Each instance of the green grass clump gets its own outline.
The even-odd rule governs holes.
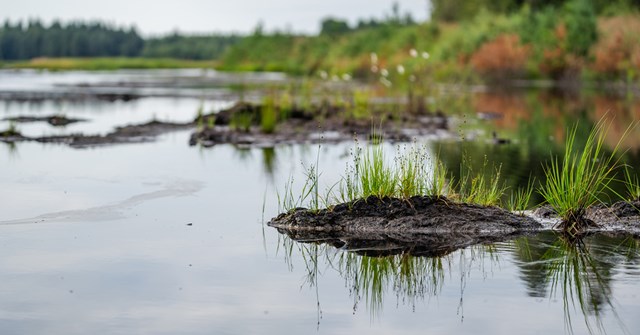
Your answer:
[[[558,214],[562,220],[560,227],[565,231],[576,234],[590,223],[584,216],[587,208],[599,202],[603,202],[601,198],[606,190],[614,192],[610,186],[614,178],[615,171],[620,165],[620,159],[616,158],[620,145],[620,141],[610,154],[604,154],[603,147],[608,127],[601,119],[590,132],[582,150],[578,149],[576,142],[577,126],[570,130],[567,137],[564,155],[562,159],[555,158],[547,165],[543,167],[546,178],[546,182],[539,191],[544,198]]]
[[[263,100],[262,108],[260,110],[261,114],[260,121],[260,125],[262,133],[270,134],[274,132],[276,128],[277,122],[278,113],[276,108],[274,99],[270,96],[265,96]]]
[[[396,195],[401,182],[398,177],[397,173],[385,162],[385,155],[382,146],[376,145],[368,150],[362,157],[361,164],[356,166],[360,184],[360,197],[365,198],[371,196],[375,196],[380,198],[385,197],[392,197]]]
[[[459,197],[463,202],[487,206],[494,206],[498,205],[507,187],[500,181],[501,170],[501,166],[496,167],[491,179],[487,176],[486,171],[488,163],[485,157],[485,159],[482,170],[475,174],[469,163],[463,163],[461,176]]]
[[[640,180],[637,174],[633,174],[628,166],[625,169],[625,186],[627,190],[627,193],[631,201],[632,200],[640,200]]]
[[[517,212],[521,215],[523,215],[523,212],[528,209],[531,197],[533,193],[535,181],[530,180],[526,187],[520,187],[511,193],[509,198],[507,201],[507,208],[513,212]]]

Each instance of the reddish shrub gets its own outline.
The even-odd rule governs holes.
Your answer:
[[[523,72],[528,57],[530,53],[530,46],[521,44],[518,35],[514,34],[502,34],[493,40],[485,43],[472,55],[470,60],[471,64],[475,70],[485,75],[489,75],[495,79],[502,79],[511,78]]]

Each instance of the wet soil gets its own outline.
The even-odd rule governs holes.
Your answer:
[[[366,117],[354,117],[348,107],[325,105],[314,106],[310,111],[294,108],[283,114],[278,112],[280,119],[273,133],[264,133],[260,128],[262,106],[243,103],[239,103],[229,109],[197,118],[196,123],[203,125],[210,125],[199,130],[192,134],[190,144],[208,147],[218,144],[228,143],[252,146],[271,146],[279,144],[328,142],[332,143],[352,140],[356,136],[367,139],[378,133],[384,133],[384,140],[392,142],[407,142],[417,137],[432,136],[444,137],[448,135],[448,118],[440,112],[432,113],[422,110],[411,113],[390,111],[383,108],[374,110]],[[239,125],[239,119],[244,120],[245,125]]]
[[[506,234],[523,231],[534,231],[543,229],[543,225],[530,217],[518,215],[497,207],[488,207],[454,202],[444,198],[417,196],[405,200],[394,198],[378,198],[373,196],[366,199],[358,200],[351,203],[337,205],[332,208],[320,210],[316,212],[308,209],[297,209],[289,213],[284,213],[270,221],[268,225],[273,227],[291,230],[329,232],[388,232],[411,233],[463,233],[478,234],[499,232]]]
[[[501,242],[547,230],[553,230],[553,220],[559,220],[552,208],[545,206],[536,209],[531,216],[523,216],[495,207],[488,207],[454,202],[444,198],[417,196],[407,200],[373,197],[317,211],[301,208],[279,215],[267,224],[296,241],[308,243],[327,243],[341,249],[353,251],[372,256],[381,256],[405,253],[420,256],[441,256],[471,245]],[[640,200],[629,202],[619,202],[609,206],[594,206],[588,210],[586,218],[596,223],[580,234],[611,232],[640,233]]]

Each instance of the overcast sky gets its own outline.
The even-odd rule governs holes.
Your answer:
[[[141,33],[147,36],[152,35],[165,34],[175,30],[192,33],[207,32],[251,32],[261,20],[268,32],[276,28],[283,30],[288,28],[295,32],[313,33],[319,31],[319,22],[323,17],[332,16],[348,19],[352,23],[359,18],[381,17],[390,12],[393,0],[242,0],[106,0],[98,1],[80,0],[4,0],[0,14],[3,23],[7,18],[14,22],[19,19],[25,21],[30,18],[40,18],[46,25],[56,18],[64,21],[80,19],[85,20],[97,19],[121,26],[135,25]],[[411,12],[414,18],[421,21],[427,17],[427,0],[403,0],[398,2],[402,13]]]

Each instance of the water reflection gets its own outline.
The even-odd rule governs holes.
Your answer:
[[[536,237],[535,241],[524,239],[520,241],[517,256],[524,262],[522,267],[523,275],[522,279],[526,281],[531,296],[549,296],[553,298],[561,297],[563,302],[565,325],[568,331],[572,333],[573,315],[577,309],[590,333],[605,333],[603,319],[609,311],[622,330],[627,331],[617,312],[612,290],[613,276],[620,266],[634,264],[637,268],[640,251],[637,237],[632,236],[598,235],[579,239],[547,232]]]
[[[294,253],[299,252],[306,267],[304,283],[316,292],[318,307],[318,323],[322,317],[320,280],[326,271],[336,271],[344,281],[349,295],[353,300],[354,315],[363,304],[373,320],[381,316],[389,295],[396,297],[396,306],[405,305],[415,310],[417,302],[438,298],[445,286],[458,282],[460,295],[457,314],[464,321],[464,298],[467,281],[473,271],[479,271],[488,282],[504,260],[512,261],[519,270],[519,278],[525,284],[527,295],[532,298],[561,299],[566,331],[572,334],[576,317],[582,318],[589,333],[606,333],[605,324],[617,323],[620,330],[626,332],[623,320],[618,314],[613,287],[616,273],[630,269],[636,272],[640,265],[640,239],[636,236],[599,234],[578,239],[546,232],[533,236],[526,236],[490,244],[461,245],[451,244],[449,248],[430,247],[431,243],[402,245],[393,237],[387,244],[380,239],[368,240],[348,238],[334,238],[327,235],[311,239],[312,234],[286,236],[282,235],[280,244],[290,268]],[[455,272],[460,278],[450,278]],[[440,236],[432,241],[445,238]]]

